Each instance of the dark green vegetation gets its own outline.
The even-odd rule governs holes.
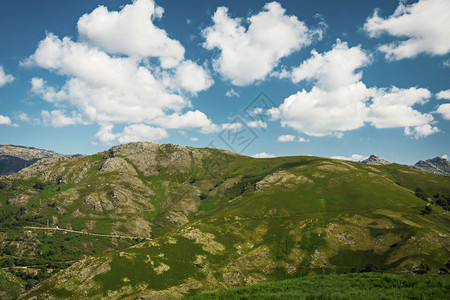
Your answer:
[[[304,277],[300,278],[270,283],[259,284],[247,287],[234,288],[209,294],[205,294],[187,298],[193,300],[222,299],[448,299],[448,292],[450,288],[450,276],[443,276],[427,275],[419,276],[372,273],[365,273],[363,274],[352,274]]]
[[[431,174],[396,164],[378,166],[314,157],[285,157],[269,159],[256,159],[216,149],[197,149],[169,144],[134,143],[115,147],[100,154],[79,158],[43,160],[16,174],[0,179],[4,183],[0,191],[0,216],[2,221],[1,260],[4,270],[23,278],[29,286],[41,282],[23,297],[121,298],[150,297],[179,297],[220,289],[312,275],[362,272],[423,273],[448,273],[450,241],[448,233],[450,214],[441,203],[450,195],[450,178]],[[33,278],[28,278],[19,272],[20,267],[37,270]],[[26,227],[55,227],[52,231]],[[417,187],[422,191],[419,198],[416,194]]]

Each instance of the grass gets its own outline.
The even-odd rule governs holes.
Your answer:
[[[25,282],[21,279],[15,276],[10,273],[0,269],[0,298],[5,300],[14,299],[15,299],[22,294],[25,290]]]
[[[221,299],[448,299],[448,292],[450,288],[450,276],[422,275],[402,275],[375,273],[363,273],[361,274],[349,274],[318,276],[305,277],[277,282],[260,284],[246,287],[242,287],[223,290],[213,293],[187,297],[186,299],[194,300]]]

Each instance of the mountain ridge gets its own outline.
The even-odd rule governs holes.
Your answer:
[[[450,161],[443,157],[437,157],[426,160],[421,160],[419,161],[413,166],[412,167],[429,173],[448,176],[450,175]]]

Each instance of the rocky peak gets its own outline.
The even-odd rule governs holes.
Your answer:
[[[376,165],[383,165],[390,164],[390,163],[382,158],[375,155],[371,155],[370,157],[360,162],[367,164]]]
[[[443,157],[434,157],[436,158],[425,160],[421,160],[416,163],[413,167],[415,168],[429,173],[441,175],[450,175],[450,161]]]

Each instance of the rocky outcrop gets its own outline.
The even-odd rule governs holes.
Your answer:
[[[361,162],[365,164],[378,165],[386,165],[391,163],[387,161],[382,158],[375,155],[371,155],[369,158],[365,159],[362,161]]]
[[[450,161],[443,157],[434,157],[436,158],[425,160],[421,160],[414,165],[413,167],[420,170],[433,174],[444,175],[449,176],[450,174]]]

